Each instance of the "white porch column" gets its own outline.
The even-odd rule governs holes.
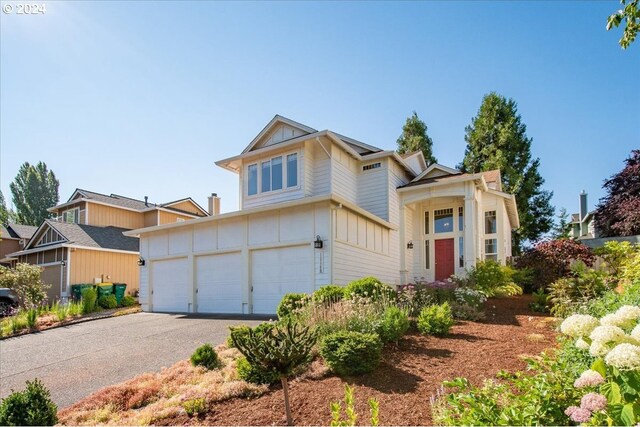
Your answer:
[[[474,265],[477,257],[478,257],[477,248],[478,243],[477,230],[477,220],[478,212],[476,208],[474,187],[472,183],[467,183],[465,188],[464,211],[464,263],[465,269],[469,268]]]
[[[400,208],[399,240],[400,262],[399,269],[400,267],[400,284],[404,285],[407,283],[406,278],[407,274],[406,261],[406,233],[405,229],[406,225],[406,209],[405,205],[401,203]]]

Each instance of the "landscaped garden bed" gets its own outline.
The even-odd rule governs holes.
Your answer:
[[[501,369],[517,370],[526,367],[522,357],[535,355],[546,348],[555,346],[554,319],[529,311],[530,296],[490,299],[486,304],[486,320],[480,322],[460,321],[452,327],[450,334],[441,337],[421,335],[413,331],[398,342],[385,347],[381,364],[370,374],[342,379],[330,373],[321,361],[314,362],[308,373],[290,382],[293,417],[296,424],[327,425],[331,419],[329,403],[344,398],[344,384],[354,384],[358,411],[365,419],[369,411],[366,400],[371,397],[379,399],[381,424],[418,425],[432,424],[430,398],[440,389],[442,381],[464,375],[479,383],[485,378],[491,378]],[[162,425],[202,424],[229,425],[259,425],[284,424],[282,388],[277,384],[271,387],[251,385],[237,378],[232,366],[221,371],[205,371],[183,361],[157,374],[145,374],[125,383],[104,389],[59,412],[60,422],[64,424],[131,424],[148,423]],[[201,417],[189,416],[182,405],[200,393],[207,386],[210,400],[224,400],[210,405]],[[228,354],[238,354],[236,349],[220,352],[229,361]],[[224,375],[231,380],[221,389]],[[135,403],[122,402],[126,395]],[[167,390],[171,398],[160,398]]]

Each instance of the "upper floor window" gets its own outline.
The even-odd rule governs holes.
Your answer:
[[[247,169],[248,179],[248,195],[254,195],[258,193],[258,187],[261,193],[283,190],[285,182],[287,188],[295,187],[298,185],[297,158],[297,153],[293,153],[286,156],[286,168],[283,164],[283,156],[274,157],[269,160],[260,163],[260,174],[258,174],[258,164],[250,164]]]
[[[453,232],[453,208],[448,209],[434,210],[434,233],[440,233]]]
[[[365,171],[380,168],[382,163],[378,162],[377,163],[369,164],[362,167],[362,170]]]
[[[78,223],[79,215],[79,210],[77,208],[65,211],[64,210],[62,217],[62,221],[68,223]]]
[[[497,229],[496,211],[488,211],[486,212],[485,213],[485,234],[492,234],[496,233]]]

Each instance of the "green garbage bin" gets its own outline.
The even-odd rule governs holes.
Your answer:
[[[72,296],[74,300],[79,301],[81,300],[82,296],[82,291],[87,288],[91,288],[95,285],[89,284],[75,284],[71,286]]]
[[[115,283],[114,286],[114,291],[118,305],[120,305],[122,300],[125,295],[125,293],[127,285],[123,283]]]
[[[104,296],[112,295],[113,293],[113,283],[103,283],[98,285],[97,286],[97,298]]]

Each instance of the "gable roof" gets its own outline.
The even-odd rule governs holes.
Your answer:
[[[180,199],[173,201],[165,203],[158,205],[161,207],[179,212],[185,212],[191,214],[195,213],[184,211],[184,210],[172,207],[172,206],[186,201],[190,202],[199,210],[205,215],[201,216],[209,216],[208,211],[201,206],[190,197],[185,197],[187,198]]]
[[[34,246],[37,242],[36,238],[43,234],[48,228],[52,229],[65,239],[67,244],[99,249],[107,249],[136,252],[139,252],[139,239],[126,236],[122,233],[128,230],[123,228],[110,226],[106,227],[102,227],[79,224],[60,222],[52,220],[45,220],[37,232],[25,247],[25,250],[39,248]]]
[[[69,202],[75,199],[76,192],[77,193],[81,194],[85,199],[92,200],[104,203],[123,207],[136,210],[143,210],[153,205],[143,201],[127,197],[114,194],[108,195],[81,189],[77,189],[69,200]]]
[[[242,154],[246,153],[252,150],[260,140],[276,127],[280,124],[285,124],[297,129],[306,135],[318,132],[317,130],[305,125],[282,116],[276,114],[271,120],[260,132],[242,152]],[[283,142],[289,140],[290,138],[284,140],[278,142]]]
[[[30,239],[36,231],[38,227],[26,225],[9,223],[6,228],[2,226],[3,234],[11,238],[22,239]]]

